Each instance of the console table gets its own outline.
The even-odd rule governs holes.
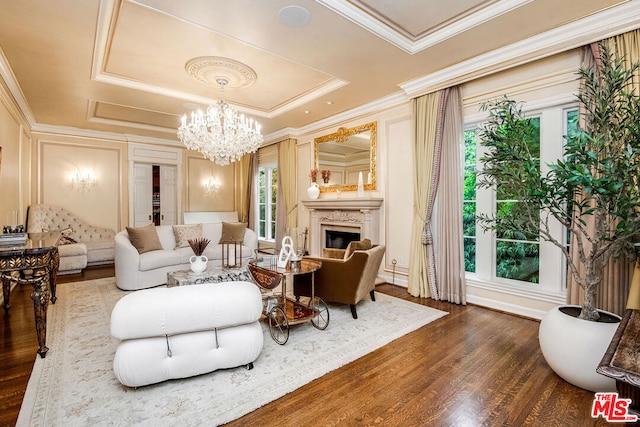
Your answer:
[[[46,313],[49,300],[54,304],[56,300],[56,277],[59,264],[59,254],[56,244],[60,236],[57,232],[51,233],[30,233],[26,242],[21,245],[0,247],[0,277],[2,284],[4,302],[3,307],[6,313],[10,310],[10,298],[11,282],[15,282],[21,285],[31,285],[34,289],[31,295],[34,305],[35,320],[38,343],[38,354],[44,359],[48,350],[46,346]]]

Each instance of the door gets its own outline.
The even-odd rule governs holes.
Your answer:
[[[170,166],[160,165],[160,207],[161,219],[160,223],[163,225],[173,225],[177,224],[177,205],[176,201],[177,189],[176,183],[177,179],[177,172],[175,166]]]
[[[153,208],[152,203],[153,183],[152,168],[152,164],[134,164],[134,226],[137,227],[144,226],[152,223],[152,212]]]

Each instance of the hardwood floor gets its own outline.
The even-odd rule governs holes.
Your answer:
[[[608,424],[601,419],[594,420],[589,416],[594,394],[569,385],[554,374],[543,359],[537,341],[538,322],[470,305],[460,306],[431,300],[410,297],[404,288],[388,285],[380,285],[378,291],[449,312],[446,316],[302,387],[294,392],[232,422],[228,426],[407,426],[603,426]],[[0,364],[2,371],[0,382],[0,426],[11,426],[15,424],[36,353],[37,344],[29,288],[16,288],[11,295],[11,310],[0,325]],[[59,277],[59,287],[71,281],[86,280],[114,275],[113,267],[89,268],[83,274]]]

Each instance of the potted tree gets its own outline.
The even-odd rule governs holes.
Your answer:
[[[534,124],[522,112],[519,104],[505,97],[482,106],[489,112],[489,120],[481,131],[481,143],[487,150],[479,177],[480,187],[497,186],[497,191],[508,199],[517,200],[490,216],[478,216],[482,228],[507,236],[517,234],[551,242],[561,250],[567,261],[568,270],[584,291],[584,301],[581,307],[558,308],[549,312],[540,324],[540,342],[542,351],[552,369],[567,381],[594,391],[613,387],[613,380],[595,373],[595,369],[605,351],[617,325],[607,327],[597,320],[611,317],[596,308],[596,292],[603,280],[603,268],[611,258],[625,253],[635,260],[634,246],[640,229],[640,98],[629,89],[632,76],[638,65],[626,70],[621,60],[615,58],[604,43],[601,47],[601,62],[599,70],[584,67],[579,70],[581,85],[577,98],[581,107],[578,129],[565,137],[564,158],[548,165],[548,172],[541,173],[539,160],[530,151],[531,136],[535,130]],[[592,336],[592,332],[580,333],[575,330],[577,323],[606,330],[603,344],[598,347],[590,342],[584,350],[573,348]],[[570,248],[565,238],[553,234],[551,224],[556,220],[569,231],[576,248]],[[564,318],[566,313],[571,330],[565,335],[558,335],[559,326],[555,324],[557,317]],[[594,367],[582,368],[577,363],[588,358],[595,360]],[[583,382],[582,377],[592,371],[596,383]],[[559,364],[569,363],[569,372],[563,372]],[[566,344],[569,348],[555,350],[555,344]]]

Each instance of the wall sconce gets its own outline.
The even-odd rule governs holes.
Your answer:
[[[71,176],[71,181],[73,189],[80,192],[85,193],[89,191],[96,186],[97,181],[92,171],[88,170],[78,170]]]
[[[203,185],[207,194],[211,196],[218,192],[221,187],[221,182],[216,178],[211,177],[205,181]]]

